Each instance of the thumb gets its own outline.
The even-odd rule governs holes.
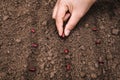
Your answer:
[[[73,28],[74,28],[83,15],[80,14],[75,12],[74,14],[73,12],[68,22],[65,27],[64,34],[65,32],[65,36],[68,36]]]

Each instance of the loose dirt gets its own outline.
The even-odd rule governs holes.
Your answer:
[[[72,32],[68,38],[62,39],[59,37],[56,29],[54,20],[51,17],[53,8],[57,0],[0,0],[0,80],[120,80],[120,1],[118,0],[104,1],[96,2],[86,15],[80,21],[76,27]],[[63,50],[67,49],[70,51],[66,54]],[[34,31],[31,32],[31,29],[34,29]]]

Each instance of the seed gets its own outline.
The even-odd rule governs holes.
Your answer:
[[[32,47],[37,48],[38,46],[39,45],[34,43],[33,42]]]
[[[66,49],[65,48],[64,53],[68,54],[70,52],[68,51],[70,50]]]
[[[91,29],[94,31],[97,31],[97,28],[95,27]]]
[[[66,69],[68,72],[71,68],[71,65],[69,64],[66,65]]]
[[[65,36],[64,31],[62,34],[63,39]]]
[[[35,33],[35,29],[31,29],[31,32],[34,33]]]
[[[99,39],[95,41],[95,44],[101,44],[101,40]]]
[[[36,68],[34,67],[32,67],[30,68],[29,69],[30,72],[35,72],[36,70]]]
[[[97,62],[101,65],[103,65],[105,63],[102,61]]]

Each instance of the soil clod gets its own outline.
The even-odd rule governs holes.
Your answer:
[[[112,29],[112,34],[114,35],[118,35],[119,33],[119,29]]]

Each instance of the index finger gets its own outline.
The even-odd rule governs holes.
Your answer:
[[[67,9],[65,6],[61,6],[61,4],[58,9],[58,11],[56,17],[56,24],[59,35],[62,36],[63,30],[63,25],[64,17],[66,13]]]

